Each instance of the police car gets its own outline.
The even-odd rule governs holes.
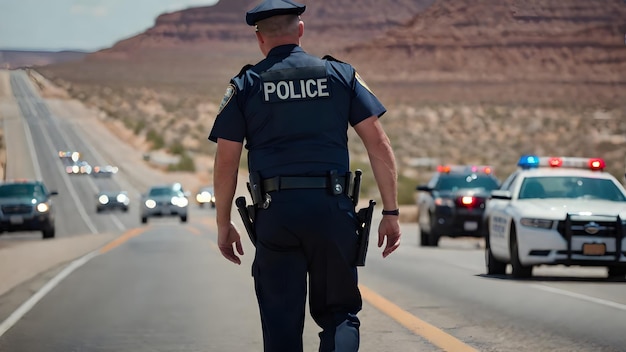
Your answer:
[[[493,174],[493,169],[489,166],[463,165],[440,165],[428,183],[417,187],[418,222],[420,230],[420,246],[437,246],[441,236],[457,237],[463,236],[484,237],[484,231],[482,227],[484,210],[486,201],[491,191],[499,187],[499,181]]]
[[[558,265],[603,266],[608,268],[609,277],[624,277],[626,273],[626,191],[616,178],[604,171],[605,163],[603,159],[568,157],[542,157],[529,155],[522,157],[518,163],[519,169],[507,178],[500,189],[493,191],[486,207],[486,225],[488,229],[485,257],[488,274],[505,274],[506,264],[511,264],[513,277],[520,278],[531,277],[534,265]]]

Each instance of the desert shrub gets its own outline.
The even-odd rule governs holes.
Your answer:
[[[146,127],[146,123],[144,120],[140,120],[138,121],[137,121],[134,127],[133,131],[135,135],[139,135]]]
[[[153,129],[151,129],[147,132],[146,136],[146,140],[150,142],[151,144],[151,148],[154,150],[160,149],[164,147],[165,146],[165,142],[163,136],[161,135]]]
[[[185,149],[183,145],[179,142],[174,142],[168,149],[168,150],[171,154],[183,156],[185,155]]]

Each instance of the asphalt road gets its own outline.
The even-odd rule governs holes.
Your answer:
[[[40,172],[48,187],[60,191],[54,205],[58,207],[57,238],[44,243],[47,249],[59,245],[67,256],[0,295],[0,351],[18,352],[57,351],[261,351],[261,332],[250,272],[253,253],[249,242],[244,238],[245,255],[241,266],[234,265],[222,258],[217,249],[214,213],[210,208],[192,207],[188,224],[182,224],[176,219],[157,219],[141,227],[135,202],[128,213],[96,214],[94,193],[102,187],[117,187],[128,190],[135,201],[147,183],[165,181],[167,177],[149,170],[130,152],[119,152],[122,144],[104,131],[94,129],[87,115],[79,116],[62,106],[73,102],[46,101],[39,96],[25,74],[12,71],[10,81],[19,113],[0,100],[0,113],[14,123],[25,122],[24,137],[13,133],[9,153],[32,163],[24,162],[23,172]],[[417,225],[402,224],[403,244],[392,256],[382,260],[373,232],[366,267],[359,270],[364,306],[361,315],[362,351],[626,351],[626,286],[624,281],[607,281],[605,268],[538,268],[530,280],[514,280],[507,276],[485,276],[483,245],[477,238],[442,239],[439,248],[417,247]],[[78,149],[88,161],[133,166],[109,180],[96,180],[87,176],[68,176],[63,170],[56,154],[61,149]],[[42,260],[40,235],[27,233],[0,237],[0,264],[16,252],[27,253],[32,249],[33,257],[15,256],[15,265]],[[309,318],[304,333],[305,351],[317,349],[317,329]],[[71,250],[91,239],[97,239],[90,251],[87,246]],[[9,263],[0,269],[0,275],[8,277]]]

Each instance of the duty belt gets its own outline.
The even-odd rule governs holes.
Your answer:
[[[328,189],[332,190],[337,184],[341,186],[341,188],[338,193],[342,193],[347,190],[346,177],[342,176],[337,177],[336,182],[331,182],[331,180],[328,176],[308,177],[294,177],[276,176],[276,177],[262,180],[263,192],[268,192],[292,189]]]

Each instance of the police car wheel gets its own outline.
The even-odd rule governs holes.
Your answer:
[[[423,231],[420,227],[420,242],[420,246],[424,247],[428,246],[428,241],[429,233],[425,231]]]
[[[425,240],[426,242],[426,246],[437,247],[440,237],[441,237],[436,227],[436,221],[433,214],[429,212],[429,230],[430,231],[426,232],[426,236]]]
[[[147,221],[147,217],[142,217],[141,219],[141,223],[144,224],[146,224],[148,220]]]
[[[42,232],[42,237],[43,239],[47,239],[54,238],[55,236],[55,228],[53,227],[49,227],[51,228],[44,229]]]
[[[187,223],[187,216],[181,216],[180,218],[181,222],[185,223],[186,221]]]
[[[532,266],[525,266],[521,264],[519,257],[519,251],[515,228],[512,224],[510,235],[510,251],[512,271],[512,276],[515,278],[528,278],[532,276]]]
[[[488,234],[487,236],[485,251],[485,257],[487,272],[488,275],[504,275],[506,272],[506,263],[498,260],[494,257],[489,245]]]
[[[610,266],[609,268],[608,266],[608,277],[611,278],[620,279],[624,279],[626,276],[626,267],[614,267]]]

